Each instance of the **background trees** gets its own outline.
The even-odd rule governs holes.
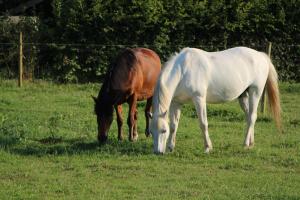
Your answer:
[[[66,82],[71,81],[94,81],[99,80],[106,70],[109,62],[118,52],[121,48],[141,46],[148,47],[158,52],[164,62],[173,52],[187,46],[196,47],[211,51],[242,45],[265,51],[267,41],[273,41],[273,59],[279,71],[280,79],[300,81],[299,57],[300,53],[300,28],[299,24],[300,12],[300,0],[253,0],[249,1],[237,0],[222,0],[218,1],[204,0],[200,1],[188,0],[174,0],[170,1],[158,0],[130,0],[52,0],[51,7],[44,11],[38,13],[39,21],[35,23],[39,28],[25,31],[25,41],[33,41],[35,48],[35,76]],[[1,37],[2,42],[15,42],[16,36],[6,30],[2,29],[0,34],[8,37]],[[2,27],[6,26],[2,20]],[[3,63],[4,55],[0,62]],[[5,66],[1,64],[2,70]]]

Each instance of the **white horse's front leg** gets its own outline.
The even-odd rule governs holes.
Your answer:
[[[199,120],[200,127],[202,130],[204,139],[205,153],[209,153],[210,150],[212,150],[212,145],[208,132],[208,123],[207,119],[206,102],[206,98],[204,97],[196,97],[193,99],[196,109]]]
[[[173,151],[175,147],[176,139],[176,134],[180,117],[181,110],[181,104],[173,102],[172,102],[170,106],[169,114],[170,122],[170,133],[168,141],[168,147],[170,151]]]

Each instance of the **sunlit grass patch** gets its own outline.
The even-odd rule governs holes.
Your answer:
[[[284,132],[279,134],[270,115],[258,113],[258,118],[255,128],[255,146],[251,149],[245,149],[243,145],[246,125],[245,116],[237,101],[218,105],[207,105],[209,132],[214,147],[210,154],[205,154],[202,134],[198,123],[198,119],[193,104],[188,104],[183,107],[178,130],[175,150],[159,157],[152,153],[152,138],[147,138],[144,133],[145,126],[144,111],[145,102],[139,102],[138,107],[138,122],[139,140],[135,142],[128,142],[128,127],[124,124],[124,141],[118,141],[116,121],[110,127],[108,143],[100,144],[97,140],[97,128],[91,95],[98,95],[100,84],[81,84],[58,85],[54,83],[39,81],[35,83],[25,83],[23,88],[18,88],[14,81],[0,80],[0,199],[48,199],[188,199],[299,199],[300,167],[300,143],[299,130],[300,106],[300,84],[281,84],[281,95],[283,111],[282,116]],[[127,116],[128,106],[124,105],[124,122]]]

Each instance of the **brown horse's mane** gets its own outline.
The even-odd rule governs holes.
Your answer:
[[[111,67],[109,71],[110,73],[110,78],[114,78],[112,76],[116,75],[119,73],[127,73],[128,71],[129,70],[136,66],[136,64],[138,61],[138,60],[133,49],[127,48],[126,48],[118,55],[116,59],[112,61],[110,65]]]

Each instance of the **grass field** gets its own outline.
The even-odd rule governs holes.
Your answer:
[[[237,102],[219,105],[209,105],[208,110],[209,130],[214,149],[209,155],[204,154],[203,143],[195,112],[192,105],[186,105],[183,110],[177,135],[177,145],[174,152],[161,156],[152,155],[152,139],[145,137],[144,132],[145,122],[142,110],[145,103],[139,103],[139,141],[132,143],[126,140],[121,142],[117,141],[117,130],[115,120],[109,134],[109,142],[104,145],[99,145],[96,140],[96,118],[93,112],[93,102],[90,95],[97,95],[99,88],[99,84],[69,85],[58,85],[46,82],[26,83],[22,89],[17,87],[15,81],[0,80],[0,199],[173,199],[283,199],[300,200],[300,84],[292,84],[284,83],[280,85],[283,113],[284,134],[280,134],[276,130],[274,123],[268,116],[259,115],[255,130],[255,137],[256,145],[253,149],[245,150],[242,145],[244,138],[245,125],[244,116]],[[125,133],[129,132],[125,125]]]

